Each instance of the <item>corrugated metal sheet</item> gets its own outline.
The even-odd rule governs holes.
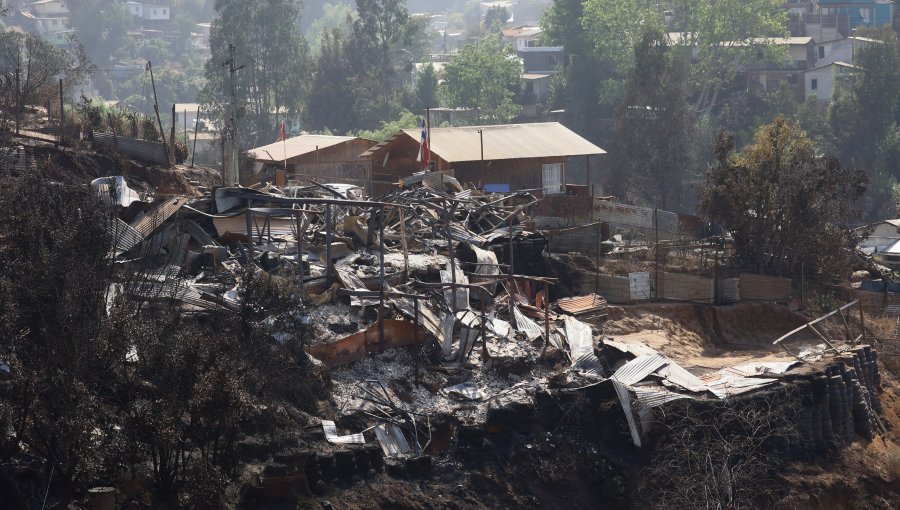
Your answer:
[[[220,188],[215,188],[214,195],[216,210],[220,214],[239,207],[243,204],[244,200],[238,197],[229,195],[227,192],[229,188]]]
[[[636,399],[643,405],[651,408],[660,406],[666,403],[677,400],[693,398],[688,395],[678,393],[667,390],[663,388],[647,388],[638,386],[631,389],[635,394]]]
[[[247,229],[245,213],[239,213],[231,216],[216,216],[212,218],[214,227],[219,236],[229,233],[246,235]],[[291,237],[295,236],[296,228],[296,222],[291,218],[287,218],[271,216],[269,225],[272,236],[286,236]],[[265,217],[261,215],[256,215],[253,225],[253,235],[256,236],[257,230],[261,231],[265,223]],[[265,234],[267,237],[269,230],[267,227]]]
[[[717,299],[719,304],[734,303],[740,300],[740,278],[725,278],[718,281],[717,291]]]
[[[383,452],[386,457],[396,457],[404,454],[410,451],[410,447],[402,431],[397,425],[390,423],[381,423],[375,427],[374,431],[377,439],[382,448]]]
[[[255,148],[248,151],[251,157],[260,161],[271,161],[282,162],[285,158],[290,159],[299,156],[316,152],[316,146],[320,150],[357,139],[356,137],[344,136],[338,136],[316,135],[305,134],[281,141]]]
[[[762,375],[778,375],[783,374],[801,362],[797,360],[779,362],[773,361],[763,362],[753,361],[736,365],[732,367],[732,369],[747,376]]]
[[[670,382],[692,392],[702,392],[706,391],[706,387],[702,380],[685,369],[670,359],[668,364],[656,372]]]
[[[169,163],[166,157],[166,151],[164,145],[159,142],[154,142],[133,138],[119,136],[115,138],[112,134],[95,132],[93,135],[94,143],[98,144],[106,148],[111,149],[135,159],[160,165],[168,165]]]
[[[643,355],[639,356],[622,366],[613,374],[612,379],[629,386],[641,381],[649,375],[665,365],[670,361],[667,358],[657,353],[652,355]]]
[[[593,355],[593,334],[590,326],[571,316],[564,316],[566,338],[569,346],[571,360],[573,365],[579,360],[586,355]]]
[[[593,217],[595,221],[608,222],[611,226],[626,229],[639,229],[646,233],[658,231],[660,239],[671,239],[677,234],[679,224],[678,215],[672,212],[649,208],[635,206],[607,201],[595,200],[593,207]]]
[[[449,225],[450,237],[455,240],[469,243],[473,245],[482,246],[487,243],[487,239],[484,237],[469,230],[457,222],[451,222]]]
[[[152,232],[164,223],[184,205],[188,203],[188,198],[184,197],[173,197],[160,202],[156,202],[154,208],[136,221],[132,223],[132,227],[145,237],[149,236]]]
[[[600,296],[595,294],[589,294],[584,296],[579,296],[559,299],[556,303],[563,311],[574,315],[578,315],[598,311],[605,311],[607,306],[607,301]]]
[[[429,144],[430,151],[449,163],[481,160],[482,143],[479,130],[483,131],[484,161],[529,158],[542,158],[605,154],[604,150],[591,143],[559,123],[541,123],[435,128],[431,129]],[[407,129],[403,132],[415,141],[420,141],[421,129]]]
[[[139,232],[119,218],[111,217],[107,223],[107,231],[115,247],[115,255],[117,256],[129,250],[143,241],[144,236]]]
[[[327,440],[334,444],[365,444],[365,440],[362,433],[356,433],[342,436],[337,434],[336,424],[330,420],[322,420],[322,426]]]
[[[611,379],[612,383],[616,392],[627,421],[634,445],[641,447],[641,433],[635,419],[631,396],[628,386],[615,379]]]
[[[618,341],[610,338],[604,340],[603,344],[624,353],[630,353],[636,356],[644,356],[658,354],[658,351],[641,343],[631,343]]]
[[[756,390],[775,383],[778,379],[770,378],[746,377],[744,374],[730,367],[726,367],[716,372],[701,376],[701,380],[706,384],[707,388],[717,396],[722,399]]]
[[[785,303],[789,302],[792,294],[791,287],[791,280],[787,278],[782,278],[770,276],[741,273],[739,277],[740,294],[741,300],[745,300],[772,301],[781,303]]]
[[[534,321],[526,316],[519,310],[518,306],[514,306],[513,309],[517,330],[525,333],[526,337],[531,341],[543,336],[544,332],[540,326]]]

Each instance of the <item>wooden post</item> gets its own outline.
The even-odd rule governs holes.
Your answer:
[[[166,161],[171,161],[170,152],[166,141],[165,132],[161,123],[156,91],[155,86],[155,82],[151,62],[147,61],[147,68],[150,73],[152,89],[154,97],[154,111],[158,122],[159,132],[163,144]],[[60,79],[60,87],[62,82]]]
[[[60,107],[59,130],[59,142],[60,144],[64,143],[64,104],[63,81],[60,77],[59,82],[59,93]]]
[[[379,257],[380,267],[379,278],[380,282],[379,299],[379,352],[383,352],[385,347],[384,330],[385,296],[385,279],[384,256],[385,249],[384,236],[384,226],[385,218],[383,207],[379,209]],[[416,330],[417,324],[414,328]]]
[[[198,105],[197,113],[195,123],[195,129],[194,136],[193,149],[191,155],[191,162],[190,167],[193,168],[194,166],[194,162],[196,151],[196,145],[198,133],[199,123],[200,106]]]
[[[331,245],[333,237],[332,212],[332,208],[331,204],[326,204],[325,208],[326,216],[326,246],[325,253],[326,259],[325,263],[326,271],[326,283],[329,288],[332,284],[332,272],[331,249]]]
[[[403,252],[404,262],[404,273],[407,279],[409,276],[408,253],[408,246],[406,234],[404,213],[404,209],[401,207],[399,210],[400,228],[401,240],[401,244]]]
[[[176,106],[173,102],[171,111],[172,115],[172,121],[171,125],[170,138],[173,150],[171,151],[170,160],[171,164],[175,164],[175,150],[176,142],[175,138],[176,134]]]
[[[509,254],[510,270],[510,274],[515,274],[514,265],[514,248],[513,233],[512,216],[510,216],[508,220],[509,236]]]
[[[20,85],[20,69],[18,66],[15,71],[15,85],[16,89],[15,94],[15,119],[16,125],[15,123],[16,134],[18,135],[20,131],[20,114],[21,110]]]
[[[865,324],[864,315],[863,304],[863,300],[861,296],[858,302],[859,304],[859,309],[861,328],[861,335],[863,343],[867,343]]]

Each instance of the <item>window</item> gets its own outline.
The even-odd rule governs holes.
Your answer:
[[[864,23],[869,23],[870,21],[870,9],[868,8],[859,8],[859,16]]]
[[[557,194],[562,193],[563,181],[563,163],[557,163],[553,164],[542,164],[542,186],[545,194]]]
[[[157,15],[157,9],[154,8],[152,11],[152,15],[155,15],[153,16]]]
[[[817,79],[813,78],[812,80],[811,78],[811,90],[817,90]]]
[[[818,49],[818,58],[821,59],[825,58],[825,48],[824,46],[820,46]]]

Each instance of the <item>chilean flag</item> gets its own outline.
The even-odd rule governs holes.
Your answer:
[[[422,126],[420,147],[417,159],[418,162],[422,162],[423,166],[423,169],[427,169],[429,161],[429,150],[427,136],[427,129],[425,121],[423,120]]]

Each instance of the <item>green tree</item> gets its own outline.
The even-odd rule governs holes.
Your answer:
[[[487,36],[477,42],[468,44],[444,67],[444,78],[441,93],[447,106],[473,108],[477,110],[479,119],[483,121],[506,123],[518,114],[519,107],[513,103],[512,98],[520,91],[522,67],[520,61],[513,55],[508,47],[502,45],[498,36]]]
[[[689,165],[690,138],[693,127],[693,113],[685,98],[686,71],[680,59],[671,57],[665,35],[658,31],[650,29],[645,31],[636,48],[634,65],[629,75],[624,99],[617,109],[615,119],[615,132],[612,155],[614,161],[605,190],[624,198],[631,191],[647,202],[662,208],[678,207],[681,196],[684,172]]]
[[[205,66],[206,87],[203,96],[215,114],[222,118],[227,116],[232,84],[229,75],[230,47],[234,48],[234,66],[241,69],[237,71],[233,86],[240,111],[239,124],[242,128],[241,139],[244,144],[252,147],[275,140],[279,122],[286,116],[296,116],[302,107],[306,81],[297,79],[308,74],[309,64],[308,47],[297,28],[299,23],[301,6],[299,0],[271,0],[264,2],[248,2],[236,0],[217,0],[215,4],[217,15],[211,26],[210,44],[212,56]]]
[[[733,137],[723,132],[719,134],[716,147],[716,164],[710,169],[701,192],[701,210],[707,218],[723,226],[733,237],[737,255],[745,267],[760,273],[780,275],[790,275],[802,261],[826,274],[839,276],[847,272],[848,262],[858,240],[848,225],[860,215],[853,203],[865,192],[866,178],[863,173],[844,168],[836,158],[818,156],[812,142],[798,126],[782,117],[758,130],[754,143],[736,154]]]
[[[484,18],[483,25],[487,31],[499,31],[507,23],[511,16],[508,10],[503,6],[493,6],[486,11]]]
[[[326,3],[322,5],[323,11],[323,15],[312,23],[306,35],[310,45],[311,51],[314,55],[318,56],[321,42],[323,37],[335,29],[348,30],[352,27],[357,18],[356,10],[350,5],[343,3]]]
[[[128,34],[132,27],[132,17],[121,2],[111,2],[107,0],[67,0],[67,6],[70,12],[68,23],[73,30],[75,39],[82,44],[89,58],[94,62],[102,66],[108,66],[115,57],[124,57],[123,50],[129,48],[131,39]]]
[[[319,45],[319,55],[315,62],[305,114],[308,125],[312,130],[346,133],[357,127],[357,117],[353,107],[353,90],[354,70],[349,54],[349,34],[339,29],[335,29],[324,33]]]
[[[439,106],[437,98],[438,90],[438,80],[437,73],[433,65],[429,62],[424,65],[417,73],[415,97],[415,111],[420,111],[429,108]]]

